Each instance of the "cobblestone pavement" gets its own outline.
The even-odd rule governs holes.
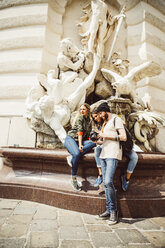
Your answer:
[[[96,216],[60,209],[42,204],[27,201],[4,199],[0,199],[0,248],[41,248],[45,247],[49,248],[53,248],[57,247],[62,248],[96,248],[111,247],[118,248],[122,247],[142,248],[165,247],[165,217],[144,219],[131,219],[121,218],[119,224],[112,226],[108,226],[106,221],[96,219]]]

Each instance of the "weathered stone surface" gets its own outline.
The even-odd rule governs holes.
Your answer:
[[[68,229],[68,226],[62,226],[61,228],[60,226],[59,233],[60,239],[69,240],[88,240],[89,238],[88,234],[85,229],[84,227],[69,227]]]
[[[7,223],[12,224],[26,224],[30,223],[32,219],[32,215],[20,215],[22,214],[16,215],[17,214],[13,215],[12,215],[8,218]]]
[[[50,248],[54,248],[58,247],[59,243],[58,233],[55,231],[51,231],[47,232],[32,232],[29,238],[26,248],[44,248],[48,247]]]
[[[149,243],[148,241],[138,230],[134,229],[125,230],[123,229],[118,229],[114,231],[119,235],[120,239],[125,243],[123,244],[136,243]]]
[[[0,212],[0,217],[8,217],[12,212],[12,210],[10,209],[1,209]]]
[[[5,217],[0,217],[0,226],[1,226],[5,223],[6,219]]]
[[[161,228],[148,219],[142,219],[144,220],[139,220],[139,221],[134,223],[134,224],[138,229],[147,230],[153,230],[151,229],[155,230],[159,230]]]
[[[156,218],[152,218],[151,221],[160,227],[164,228],[165,230],[165,218],[155,217]]]
[[[2,201],[0,201],[0,210],[3,209],[14,209],[19,203],[19,201],[17,200],[9,200],[5,199]]]
[[[90,233],[93,232],[101,233],[104,232],[111,232],[112,231],[110,227],[109,226],[104,224],[105,225],[97,224],[99,225],[92,224],[94,225],[86,225],[86,227],[89,233],[90,231]]]
[[[20,247],[18,248],[23,248],[26,241],[26,239],[24,238],[21,238],[17,239],[0,239],[0,248],[16,248]]]
[[[120,240],[115,233],[105,232],[107,233],[94,232],[96,233],[91,233],[91,237],[92,241],[94,244],[96,248],[103,247],[117,247],[121,245],[122,244]]]
[[[17,207],[16,207],[14,211],[14,215],[32,215],[36,212],[36,208],[30,207],[25,207],[19,206]]]
[[[0,248],[67,248],[99,248],[103,247],[131,248],[152,248],[159,247],[163,248],[165,246],[164,231],[165,218],[134,219],[130,218],[121,218],[116,225],[109,226],[105,220],[101,223],[94,216],[77,212],[65,210],[42,204],[31,202],[14,200],[13,202],[17,202],[20,206],[28,208],[33,208],[37,207],[36,217],[40,219],[36,220],[32,219],[32,215],[13,215],[14,209],[11,209],[12,213],[8,218],[0,217]],[[78,218],[83,219],[83,227],[81,222],[75,226],[67,225],[63,226],[65,217],[67,222]],[[1,205],[6,206],[8,201],[9,203],[13,200],[1,199],[0,200]],[[42,223],[50,228],[50,230],[44,230],[47,228],[37,228],[44,225]],[[36,222],[36,230],[33,230],[29,227],[33,226]],[[159,226],[160,228],[154,230],[152,226]],[[53,222],[57,224],[57,228],[53,228]],[[49,212],[48,216],[44,215],[43,210],[47,213]],[[59,218],[54,219],[55,212]],[[98,222],[99,223],[94,223],[94,219]],[[4,209],[0,208],[0,213]],[[41,219],[44,218],[48,217],[50,219]],[[88,221],[92,224],[87,224]],[[61,223],[60,219],[63,220]]]
[[[131,244],[123,247],[130,248],[155,248],[155,246],[154,245],[146,244],[142,244],[138,245],[134,244]]]
[[[83,214],[83,217],[85,224],[103,224],[106,222],[104,220],[100,220],[96,218],[98,216],[89,215],[85,214],[84,216]]]
[[[80,240],[76,241],[78,240],[63,240],[61,243],[61,244],[60,248],[93,248],[92,244],[88,241],[84,241]]]
[[[3,225],[0,229],[0,238],[8,238],[17,237],[21,237],[26,234],[28,229],[28,225],[22,224],[6,224],[8,225]]]
[[[31,230],[32,232],[43,231],[49,231],[57,229],[58,226],[57,221],[53,220],[44,219],[40,220],[42,219],[38,220],[33,220],[31,226]]]
[[[157,247],[165,247],[165,232],[162,232],[152,231],[150,232],[144,232],[143,234],[149,241],[150,242]]]
[[[68,226],[68,228],[71,226],[83,226],[83,222],[81,216],[78,217],[74,216],[76,217],[72,216],[60,216],[59,219],[59,224],[62,226]]]
[[[52,209],[48,207],[47,211],[44,206],[42,206],[38,208],[37,211],[33,217],[34,220],[39,219],[37,220],[42,219],[48,219],[50,220],[53,219],[51,220],[55,219],[53,220],[57,219],[57,210],[53,208]]]

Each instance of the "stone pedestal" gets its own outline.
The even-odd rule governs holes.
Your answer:
[[[90,153],[84,156],[80,163],[78,174],[78,178],[82,183],[82,191],[76,192],[73,190],[70,184],[70,168],[66,162],[66,157],[69,153],[65,150],[51,150],[16,148],[3,147],[0,155],[9,160],[7,165],[4,163],[0,171],[0,197],[34,201],[47,204],[66,209],[93,214],[98,214],[105,210],[105,198],[103,185],[99,188],[94,188],[91,183],[95,181],[98,174],[93,153]],[[129,188],[127,192],[122,191],[121,186],[120,177],[127,168],[127,162],[126,158],[120,161],[114,180],[117,191],[118,206],[120,214],[120,216],[141,218],[147,217],[164,216],[165,193],[165,154],[155,153],[138,153],[139,160],[131,179]]]

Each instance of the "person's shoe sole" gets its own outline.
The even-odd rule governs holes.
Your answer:
[[[108,225],[114,225],[118,223],[118,220],[114,222],[113,222],[109,220],[107,222]]]
[[[96,219],[101,220],[108,220],[110,217],[110,213],[109,216],[105,217],[101,217],[98,215],[97,214]]]
[[[114,221],[109,220],[111,219],[107,220],[107,224],[110,225],[114,225],[118,223],[119,221],[119,217],[118,219],[119,212],[117,210],[117,219],[118,220]]]

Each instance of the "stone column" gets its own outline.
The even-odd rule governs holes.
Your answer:
[[[162,68],[162,73],[158,76],[142,80],[137,84],[137,89],[139,96],[143,97],[146,92],[151,96],[151,103],[153,110],[165,116],[165,85],[164,81],[165,75],[165,1],[154,1],[150,0],[148,1],[139,1],[133,6],[128,9],[126,13],[126,19],[128,35],[127,34],[128,55],[128,59],[130,62],[130,69],[135,66],[139,65],[145,61],[152,60],[160,64]],[[158,147],[159,151],[165,152],[165,149],[163,143],[165,143],[165,129],[162,127],[156,138],[156,147]]]

